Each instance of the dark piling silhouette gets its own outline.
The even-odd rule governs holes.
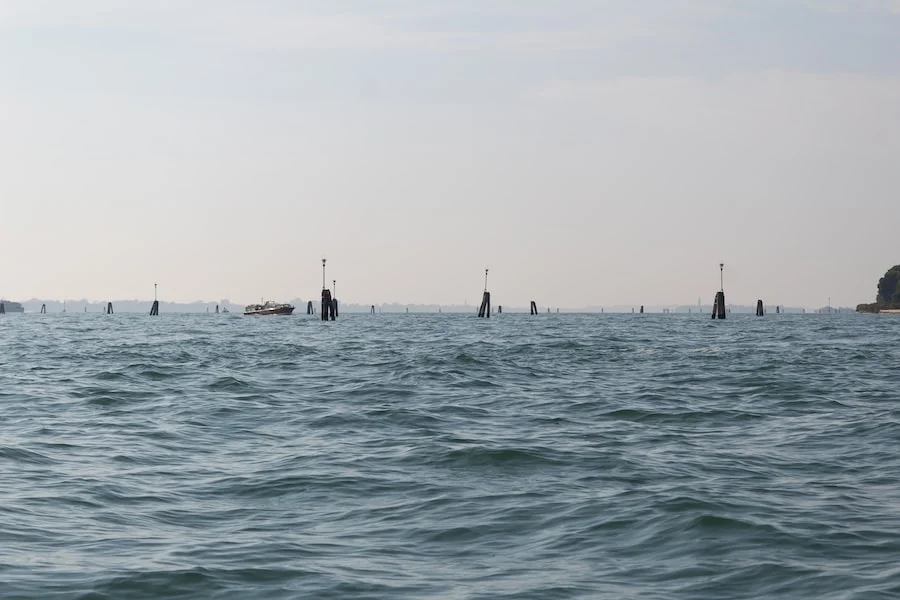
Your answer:
[[[720,290],[716,295],[713,308],[712,319],[726,319],[726,313],[724,289],[723,276],[724,263],[720,263]]]
[[[157,285],[155,282],[154,287],[154,301],[151,307],[150,316],[158,316],[159,312],[159,303],[157,297]]]
[[[780,314],[780,305],[777,305],[776,308],[776,314]]]
[[[644,312],[644,307],[642,304],[640,307],[640,314],[643,314]]]
[[[40,314],[45,314],[47,313],[46,304],[42,304],[40,312]]]
[[[332,302],[334,317],[339,317],[338,308],[338,303],[336,291],[336,280],[333,280],[333,289],[332,296],[333,294]]]
[[[373,304],[371,307],[370,314],[375,315],[376,313],[375,307]]]
[[[502,305],[498,305],[497,314],[502,314]]]
[[[763,302],[760,298],[757,302],[756,312],[756,316],[760,317],[764,316],[764,307]]]
[[[308,301],[307,310],[307,315],[313,315],[314,313],[314,307],[312,301]]]
[[[5,305],[3,302],[0,302],[0,314],[6,314]]]
[[[328,321],[330,315],[330,320],[335,320],[336,316],[334,309],[335,306],[332,300],[331,293],[327,288],[322,290],[321,303],[321,321]]]
[[[490,318],[491,310],[490,294],[487,289],[488,269],[485,269],[485,286],[483,294],[483,298],[478,312],[478,318]]]
[[[478,313],[478,318],[490,318],[490,293],[486,291],[483,294],[483,298]]]
[[[321,297],[321,321],[335,320],[337,316],[337,308],[336,293],[332,297],[332,292],[326,287],[326,274],[325,270],[326,266],[326,259],[322,258],[323,278],[323,283]],[[333,283],[336,289],[336,281],[333,281]]]
[[[530,314],[533,315],[537,315],[538,313],[536,302],[533,299],[530,304]]]
[[[714,302],[712,317],[714,319],[725,319],[726,317],[725,299],[724,292],[720,291],[716,295]]]
[[[220,312],[218,303],[215,308],[215,314],[219,314]]]
[[[114,314],[113,306],[111,302],[108,302],[106,312],[108,314]],[[218,311],[218,306],[217,308],[217,313]]]

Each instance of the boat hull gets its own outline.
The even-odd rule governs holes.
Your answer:
[[[279,307],[275,308],[254,310],[246,310],[244,313],[245,316],[261,316],[284,315],[290,315],[294,312],[294,307]]]
[[[0,300],[0,304],[3,304],[3,313],[7,314],[14,313],[24,313],[24,307],[20,303],[16,302],[8,301],[4,300]]]

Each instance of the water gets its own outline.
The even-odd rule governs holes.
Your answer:
[[[900,316],[738,316],[719,323],[697,315],[509,315],[482,322],[468,315],[359,315],[326,324],[304,317],[264,318],[205,315],[8,315],[0,319],[0,598],[434,598],[871,599],[900,597],[900,350]]]

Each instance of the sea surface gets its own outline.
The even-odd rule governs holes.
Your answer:
[[[52,599],[231,598],[450,599],[713,599],[764,598],[868,600],[900,598],[900,315],[733,315],[722,323],[700,315],[505,315],[482,321],[471,315],[350,315],[328,324],[304,316],[174,315],[27,314],[0,316],[0,598]]]

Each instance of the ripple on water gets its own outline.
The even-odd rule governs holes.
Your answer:
[[[467,315],[349,315],[326,325],[304,317],[262,320],[230,315],[169,315],[156,321],[135,315],[0,318],[0,578],[0,598],[605,598],[900,598],[900,462],[900,408],[897,403],[900,321],[850,315],[743,317],[713,324],[703,315],[504,315],[487,323]]]

